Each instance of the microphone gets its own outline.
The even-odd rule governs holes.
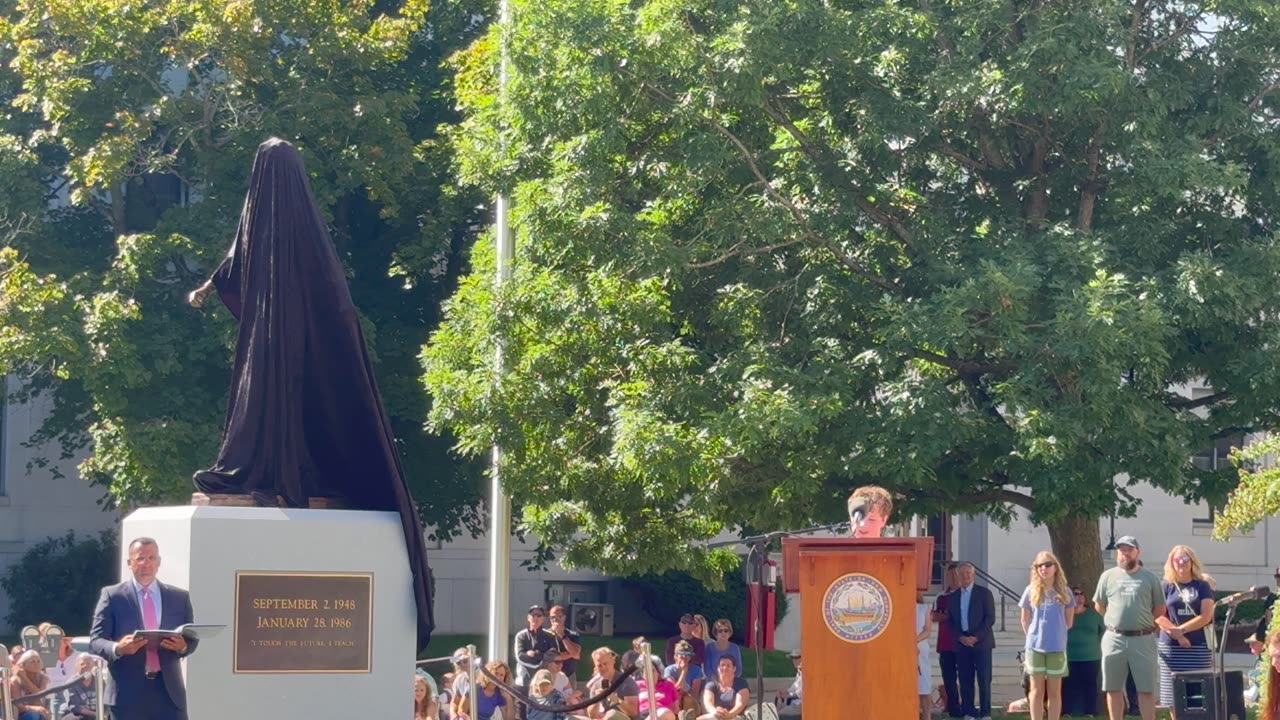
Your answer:
[[[1218,600],[1217,604],[1229,607],[1240,603],[1249,600],[1264,598],[1270,595],[1270,589],[1266,586],[1258,586],[1247,591],[1238,592]]]
[[[868,498],[859,498],[856,502],[849,506],[850,526],[851,533],[855,531],[863,523],[869,510],[870,502]]]

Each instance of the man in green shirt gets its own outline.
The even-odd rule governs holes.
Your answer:
[[[1154,619],[1165,614],[1165,601],[1159,578],[1141,566],[1138,559],[1140,550],[1137,538],[1125,535],[1116,541],[1116,567],[1104,572],[1100,578],[1093,598],[1095,609],[1102,615],[1105,629],[1101,643],[1103,689],[1106,693],[1109,720],[1122,720],[1125,708],[1124,692],[1127,675],[1132,673],[1137,691],[1140,713],[1143,720],[1155,720],[1154,692],[1157,668],[1157,630]]]

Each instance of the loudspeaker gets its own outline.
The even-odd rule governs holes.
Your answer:
[[[1219,673],[1209,670],[1173,672],[1173,702],[1177,717],[1181,720],[1246,720],[1243,694],[1244,684],[1241,671],[1229,671],[1220,674],[1226,683],[1219,682]],[[1219,694],[1225,683],[1226,708],[1227,712],[1225,716],[1221,714]]]

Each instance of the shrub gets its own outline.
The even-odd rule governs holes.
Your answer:
[[[1246,600],[1238,604],[1232,618],[1233,625],[1248,624],[1256,625],[1263,616],[1265,603],[1263,600]],[[1215,623],[1220,624],[1225,620],[1228,610],[1225,605],[1219,604],[1215,606],[1214,619]],[[1219,601],[1223,598],[1232,594],[1233,591],[1215,591],[1215,599]]]
[[[118,558],[115,530],[106,530],[96,537],[78,539],[73,530],[61,537],[49,537],[30,548],[22,557],[0,580],[0,584],[10,599],[10,610],[4,619],[13,631],[26,625],[49,621],[61,626],[69,636],[87,634],[91,625],[92,615],[101,587],[116,581]]]
[[[680,616],[686,612],[705,615],[710,626],[718,618],[728,618],[734,626],[733,641],[745,646],[748,627],[746,620],[746,591],[741,563],[736,568],[723,574],[721,590],[709,589],[704,583],[683,572],[669,572],[658,575],[653,574],[623,578],[623,586],[639,594],[644,610],[666,629],[675,630]],[[775,624],[781,620],[787,610],[786,597],[779,584],[775,589],[776,614]]]

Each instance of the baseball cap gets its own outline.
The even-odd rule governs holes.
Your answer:
[[[1126,535],[1119,538],[1115,541],[1115,545],[1118,547],[1122,545],[1128,545],[1136,549],[1141,549],[1138,540],[1133,535]]]
[[[528,610],[528,614],[532,614],[536,612],[545,614],[545,610],[540,604],[535,604],[530,606]]]
[[[801,652],[798,648],[789,652],[788,655],[789,658],[801,658]]]
[[[692,614],[686,613],[680,617],[679,622],[686,624],[694,622],[694,618]]]

